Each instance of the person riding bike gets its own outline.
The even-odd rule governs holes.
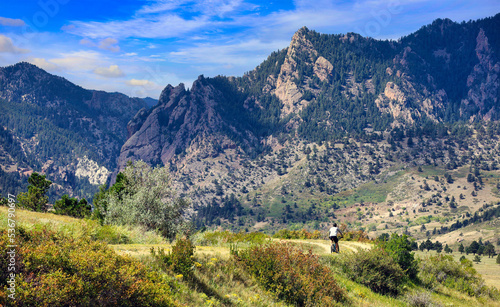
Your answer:
[[[332,248],[335,243],[335,250],[338,254],[339,253],[338,236],[340,233],[340,236],[344,236],[343,235],[339,228],[338,228],[336,223],[334,223],[332,228],[330,228],[329,233],[329,237],[332,243]],[[333,250],[332,251],[333,253]]]

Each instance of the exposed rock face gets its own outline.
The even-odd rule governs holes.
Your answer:
[[[100,185],[105,184],[108,178],[111,173],[108,169],[103,166],[99,166],[97,162],[94,161],[87,158],[87,156],[82,157],[84,158],[79,158],[76,171],[75,176],[79,178],[88,178],[90,183],[96,185]]]
[[[313,68],[314,74],[322,81],[327,81],[333,70],[333,65],[327,60],[324,57],[320,56],[317,59]]]
[[[480,109],[480,116],[484,117],[485,119],[490,120],[493,114],[499,112],[498,101],[500,94],[500,82],[499,78],[500,68],[500,63],[497,57],[493,52],[483,29],[480,29],[476,39],[477,44],[475,50],[479,63],[475,65],[473,70],[467,78],[467,85],[468,89],[467,98],[462,102],[466,105],[472,104],[472,105]]]
[[[129,133],[135,131],[123,146],[118,161],[118,168],[123,169],[128,161],[140,159],[154,165],[159,164],[167,165],[175,161],[183,161],[193,156],[204,158],[211,157],[216,157],[227,148],[237,148],[236,144],[223,132],[230,131],[234,133],[246,133],[245,137],[250,141],[255,140],[255,136],[246,131],[238,131],[224,120],[217,109],[218,101],[223,98],[221,94],[201,76],[194,82],[190,91],[186,90],[183,83],[176,87],[169,85],[164,89],[160,97],[158,105],[150,111],[143,121],[138,119],[146,115],[141,111],[129,124]],[[140,128],[131,129],[132,126]],[[178,157],[182,154],[183,158]]]
[[[309,60],[309,65],[313,65],[314,58],[317,57],[317,53],[313,48],[312,44],[305,36],[308,30],[305,27],[295,33],[288,48],[286,57],[279,74],[276,80],[273,84],[274,89],[270,92],[276,96],[283,102],[282,117],[284,117],[292,113],[296,113],[302,109],[308,104],[308,100],[301,100],[304,90],[302,86],[298,86],[297,83],[299,76],[297,69],[297,57],[306,58]],[[328,63],[325,58],[317,63],[317,72],[326,78],[331,69],[328,71],[329,67],[334,67]]]

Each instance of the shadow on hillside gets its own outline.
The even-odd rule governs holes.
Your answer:
[[[228,298],[220,296],[218,292],[195,276],[191,274],[188,278],[185,279],[191,289],[196,290],[196,291],[205,293],[208,297],[212,297],[218,300],[225,306],[232,306],[234,305]]]

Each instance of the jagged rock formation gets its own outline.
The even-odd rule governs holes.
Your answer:
[[[441,146],[437,140],[421,139],[415,150],[412,133],[430,133],[434,138],[442,124],[462,120],[495,120],[499,118],[498,107],[498,35],[495,27],[500,19],[498,15],[492,18],[460,25],[448,20],[439,20],[398,41],[379,41],[352,33],[341,35],[325,35],[303,28],[295,33],[288,48],[274,53],[254,70],[241,77],[198,78],[189,91],[182,84],[176,87],[168,85],[162,93],[158,104],[150,110],[142,110],[127,124],[129,138],[122,148],[118,163],[119,171],[130,160],[142,159],[151,164],[169,165],[180,190],[192,198],[195,206],[225,202],[223,196],[235,195],[241,197],[254,191],[254,204],[259,202],[274,203],[278,197],[287,198],[290,191],[304,193],[313,186],[326,196],[372,181],[398,163],[420,165],[439,160],[442,165],[457,165],[456,156],[446,154],[437,160],[432,148]],[[394,140],[402,141],[406,136],[404,130],[408,130],[407,147],[397,154],[397,161],[387,152],[389,144],[395,150]],[[348,140],[378,140],[376,145],[359,148]],[[352,150],[351,155],[338,150]],[[466,152],[456,147],[460,155]],[[318,151],[310,152],[317,145]],[[488,43],[492,37],[495,44]]]

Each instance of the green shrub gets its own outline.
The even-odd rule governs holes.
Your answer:
[[[66,193],[61,199],[56,201],[53,208],[54,208],[56,214],[66,215],[75,217],[80,218],[89,217],[91,214],[92,208],[90,204],[84,199],[79,200],[75,198],[70,198]]]
[[[379,243],[380,246],[387,251],[400,266],[403,270],[407,277],[413,280],[416,280],[418,272],[418,261],[414,257],[414,253],[412,252],[411,243],[406,234],[400,236],[394,233],[393,233],[388,241],[384,241]]]
[[[119,256],[103,243],[83,238],[72,238],[60,233],[51,231],[44,227],[27,231],[18,226],[16,237],[17,243],[20,247],[18,251],[18,269],[16,279],[16,301],[6,298],[6,290],[5,285],[0,291],[0,304],[10,306],[151,306],[175,306],[179,305],[171,298],[170,288],[161,276],[131,258]],[[5,242],[7,235],[7,231],[0,231],[0,242]],[[2,258],[0,266],[4,268],[6,259]]]
[[[306,253],[289,243],[271,243],[263,245],[254,246],[241,251],[234,252],[234,255],[237,260],[242,262],[247,271],[256,278],[260,285],[281,299],[291,304],[299,306],[332,306],[340,301],[344,301],[346,297],[344,291],[337,285],[332,271],[318,261],[318,257],[312,254],[312,252]]]
[[[379,247],[374,247],[373,249],[367,250],[361,250],[352,254],[342,254],[338,257],[338,261],[343,271],[348,278],[356,282],[367,286],[375,292],[382,294],[395,295],[400,293],[406,278],[402,269],[389,253],[385,250]]]
[[[117,230],[116,226],[106,225],[102,225],[104,226],[97,227],[95,232],[91,234],[91,239],[103,241],[109,244],[127,244],[132,243],[128,236],[124,234]]]
[[[499,295],[497,289],[486,287],[481,277],[472,266],[472,262],[467,259],[461,259],[460,263],[456,262],[450,255],[438,255],[436,256],[432,256],[422,259],[420,264],[419,279],[421,281],[422,285],[428,288],[434,288],[437,284],[441,284],[447,287],[466,293],[471,296],[477,296],[486,295],[497,300]]]
[[[194,263],[194,258],[193,260],[195,246],[193,244],[189,239],[184,238],[182,239],[178,239],[172,247],[172,251],[170,253],[166,254],[162,248],[155,252],[154,248],[151,248],[152,255],[162,266],[165,269],[169,268],[176,273],[188,276],[191,274]]]

